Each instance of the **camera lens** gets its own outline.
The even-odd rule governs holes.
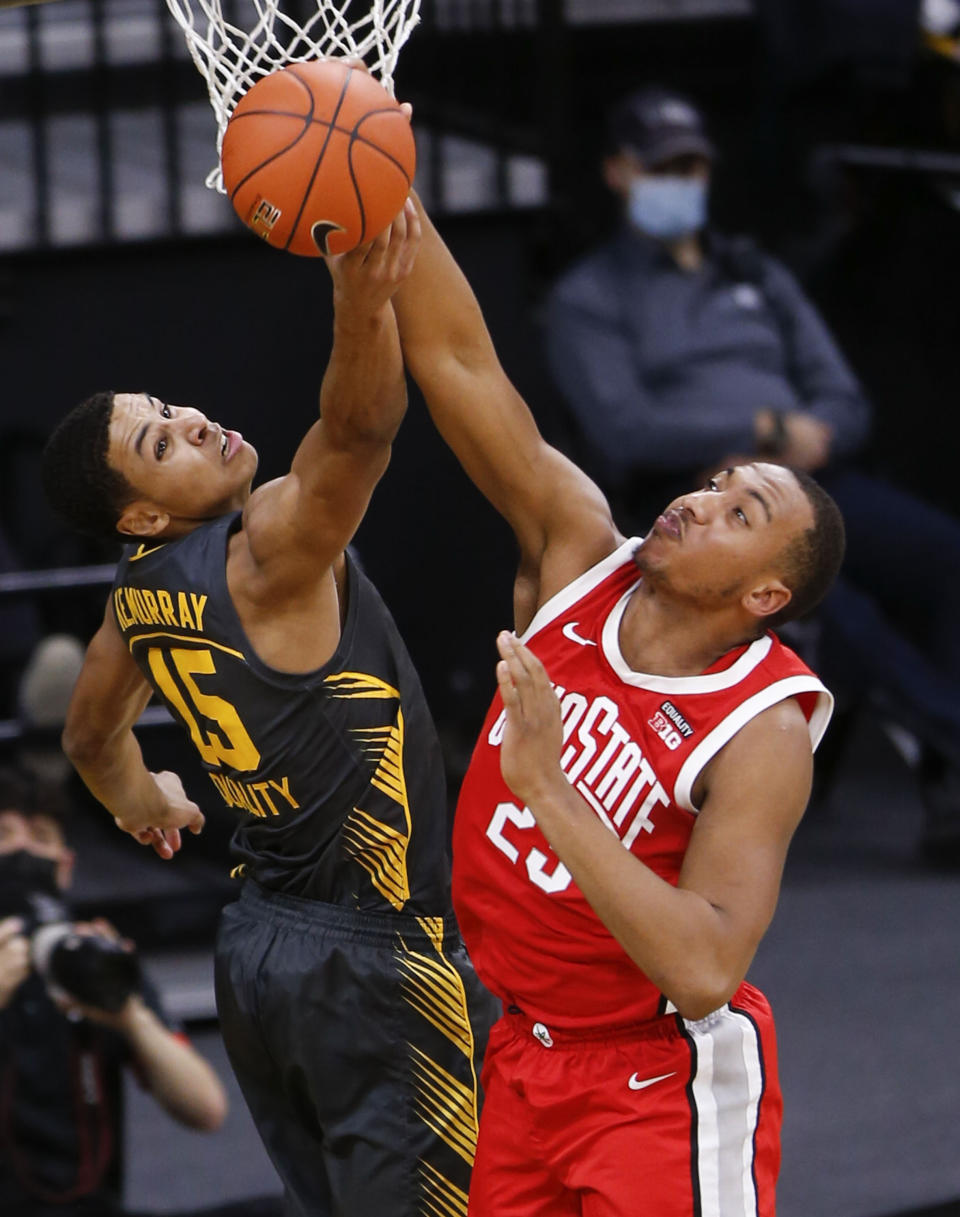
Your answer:
[[[101,936],[77,933],[71,924],[43,926],[34,936],[32,947],[35,967],[46,979],[80,1002],[110,1012],[118,1011],[130,996],[140,988],[141,974],[138,956],[112,939]]]

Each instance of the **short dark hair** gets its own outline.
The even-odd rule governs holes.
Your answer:
[[[2,765],[0,769],[0,812],[12,810],[27,818],[42,815],[56,821],[63,830],[68,813],[67,800],[60,784],[47,783],[32,773],[15,765]]]
[[[47,500],[65,522],[85,534],[100,538],[119,539],[117,524],[123,508],[135,497],[133,489],[124,477],[108,464],[109,428],[114,406],[115,391],[103,391],[90,396],[67,414],[49,438],[42,453],[41,477]]]
[[[828,592],[840,569],[845,551],[845,530],[842,515],[836,503],[823,487],[804,471],[790,468],[810,504],[814,518],[813,525],[803,531],[786,545],[781,555],[783,581],[793,594],[785,607],[765,621],[766,627],[774,629],[790,621],[806,616],[814,610]]]

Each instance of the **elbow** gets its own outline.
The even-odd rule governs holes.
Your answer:
[[[735,974],[721,967],[708,965],[695,971],[672,977],[664,983],[661,990],[684,1019],[691,1021],[699,1021],[725,1005],[732,997],[744,978],[739,972]]]
[[[691,1022],[696,1022],[706,1018],[724,1005],[733,995],[736,990],[737,986],[733,986],[730,990],[724,992],[716,991],[709,993],[703,990],[682,994],[669,998],[682,1018]]]
[[[62,731],[60,740],[62,749],[68,760],[76,767],[81,766],[85,760],[89,760],[95,751],[92,738],[89,732],[85,732],[81,725],[68,723]]]
[[[84,722],[81,716],[69,715],[60,738],[63,753],[77,770],[93,766],[103,754],[107,745],[104,735],[88,722]]]

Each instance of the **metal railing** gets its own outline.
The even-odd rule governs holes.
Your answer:
[[[115,563],[26,571],[9,571],[0,575],[0,599],[20,597],[35,597],[106,587],[112,583],[116,570]],[[15,742],[27,737],[35,738],[42,734],[50,735],[53,740],[59,732],[42,732],[25,724],[19,719],[0,719],[0,744]],[[146,708],[137,723],[138,727],[170,726],[174,721],[165,706],[156,703]]]

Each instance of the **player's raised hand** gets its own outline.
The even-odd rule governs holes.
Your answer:
[[[186,794],[178,774],[168,771],[150,774],[163,801],[160,811],[152,813],[153,824],[147,826],[132,823],[119,817],[114,818],[118,827],[132,836],[141,844],[152,847],[159,856],[168,861],[181,847],[180,830],[185,828],[194,834],[200,834],[206,820],[199,808]]]
[[[420,217],[412,201],[409,197],[393,222],[372,241],[344,254],[327,256],[325,260],[332,276],[338,318],[342,320],[347,313],[374,314],[387,303],[412,270],[420,244],[422,234]]]
[[[558,700],[542,663],[514,634],[503,630],[498,637],[497,644],[501,659],[497,666],[497,681],[506,712],[505,730],[501,746],[501,772],[510,789],[526,803],[533,806],[559,782],[565,782],[560,766],[562,727]]]

